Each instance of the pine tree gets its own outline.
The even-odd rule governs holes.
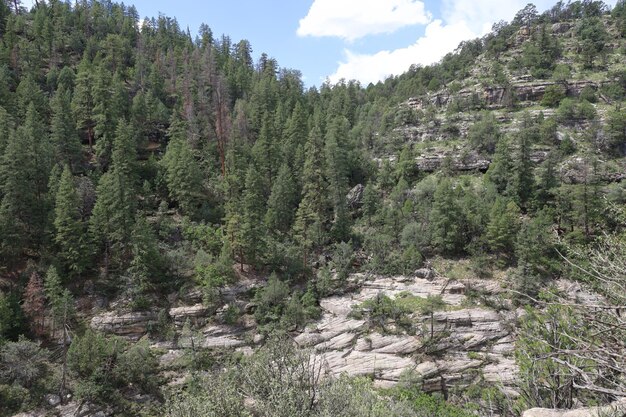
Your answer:
[[[58,254],[67,270],[74,274],[79,274],[86,268],[86,245],[84,241],[84,234],[85,228],[81,220],[80,205],[80,201],[69,166],[66,165],[60,179],[56,195],[54,223],[55,231],[54,241],[59,248]]]
[[[378,192],[373,182],[368,182],[365,187],[363,194],[363,214],[368,218],[368,222],[372,220],[370,219],[375,215],[378,210],[380,206],[381,197]]]
[[[334,239],[338,241],[345,241],[349,239],[349,233],[348,214],[346,196],[348,189],[348,157],[345,143],[347,139],[349,128],[348,121],[343,115],[335,118],[330,122],[326,136],[325,143],[325,163],[326,177],[328,181],[328,189],[333,210],[333,219],[331,233]]]
[[[520,217],[520,209],[514,202],[498,196],[491,210],[485,236],[488,244],[492,251],[498,254],[505,254],[512,255],[514,250],[515,240],[519,229]]]
[[[20,82],[16,90],[17,102],[17,120],[21,122],[25,121],[27,116],[28,110],[31,105],[33,106],[36,114],[41,118],[45,120],[47,115],[48,108],[46,99],[42,91],[30,74],[26,74]]]
[[[122,266],[128,253],[131,232],[133,228],[136,205],[136,190],[135,170],[136,150],[131,130],[125,122],[121,121],[118,127],[112,154],[112,164],[109,170],[100,179],[97,189],[97,198],[90,221],[90,231],[98,246],[104,246],[105,275],[107,274],[111,258],[117,262],[118,266]]]
[[[534,180],[533,165],[530,154],[531,150],[531,138],[523,130],[517,134],[518,148],[514,162],[514,173],[512,185],[514,196],[516,200],[521,207],[525,207],[527,202],[532,198],[534,187]]]
[[[283,158],[296,170],[294,174],[297,179],[298,173],[302,168],[296,164],[296,155],[298,147],[302,146],[306,141],[306,135],[308,130],[307,123],[308,118],[303,105],[298,101],[295,106],[285,129],[284,136],[284,143],[282,147],[283,153]]]
[[[493,160],[487,172],[487,180],[494,185],[498,193],[507,197],[511,192],[511,186],[514,167],[512,156],[512,149],[510,145],[509,139],[505,137],[497,143]]]
[[[43,286],[45,295],[48,301],[48,305],[53,321],[53,335],[55,329],[58,324],[62,324],[68,320],[73,314],[74,306],[73,298],[69,290],[63,287],[61,278],[54,266],[50,266],[45,276]]]
[[[137,144],[135,137],[136,133],[131,125],[123,119],[119,121],[115,134],[115,140],[113,144],[113,148],[111,153],[112,171],[116,171],[128,181],[129,186],[132,190],[137,186],[136,166],[137,154],[136,148]]]
[[[293,221],[298,199],[294,179],[289,167],[285,162],[279,170],[277,178],[273,185],[268,203],[268,208],[265,219],[268,230],[278,231],[280,233],[287,233],[290,229]]]
[[[248,170],[246,175],[245,188],[242,203],[243,212],[241,224],[241,239],[245,258],[248,264],[257,267],[263,254],[264,244],[264,237],[265,231],[263,221],[265,210],[262,182],[261,178],[258,172],[251,166]]]
[[[547,159],[542,163],[537,190],[536,197],[537,202],[540,208],[544,207],[545,205],[553,203],[555,195],[554,189],[559,186],[559,180],[557,176],[556,167],[559,157],[557,152],[553,151],[549,153],[549,154]]]
[[[4,107],[0,106],[0,161],[4,153],[6,148],[8,144],[10,135],[11,135],[13,128],[13,121],[11,117]]]
[[[116,110],[112,102],[112,97],[111,74],[105,65],[100,65],[95,72],[93,76],[93,86],[92,90],[93,104],[92,116],[93,122],[93,137],[95,141],[95,150],[98,162],[103,169],[107,169],[111,161],[111,155],[114,141],[117,134],[116,128],[121,119],[115,116]],[[133,128],[136,130],[137,126],[133,124]]]
[[[316,125],[311,131],[305,147],[306,157],[303,172],[303,196],[297,211],[294,227],[295,236],[303,252],[304,265],[307,265],[308,254],[315,248],[320,246],[325,238],[324,224],[326,220],[327,202],[327,186],[323,174],[324,165],[323,154],[323,140],[320,128]]]
[[[128,287],[133,289],[132,293],[138,295],[150,290],[154,284],[158,284],[162,275],[164,266],[162,260],[158,247],[156,237],[149,223],[147,222],[143,213],[138,213],[136,217],[135,224],[131,237],[131,250],[132,258],[127,273],[130,281]]]
[[[48,178],[51,167],[51,148],[43,124],[35,110],[35,106],[31,103],[28,108],[24,125],[20,127],[11,135],[0,166],[0,190],[3,197],[0,206],[0,252],[6,256],[16,257],[30,244],[38,245],[43,239],[48,220],[49,208],[47,197]]]
[[[170,198],[177,202],[183,213],[193,217],[198,211],[199,207],[203,200],[203,187],[202,172],[193,151],[185,137],[186,125],[179,120],[173,121],[169,131],[170,139],[167,149],[162,162],[166,172],[165,176]]]
[[[82,157],[82,149],[79,136],[76,131],[75,124],[72,118],[71,109],[71,93],[67,90],[63,89],[59,89],[51,101],[51,107],[53,114],[51,124],[51,138],[52,146],[54,147],[58,162],[69,164],[71,168],[77,167],[81,161]]]
[[[75,86],[72,104],[73,114],[77,124],[77,128],[86,133],[90,149],[93,145],[94,139],[94,132],[95,122],[93,112],[94,107],[93,88],[93,69],[88,57],[86,52],[79,66],[75,82]]]
[[[73,70],[70,66],[64,66],[60,72],[57,81],[57,92],[62,91],[70,92],[70,97],[74,91],[76,75]]]
[[[265,196],[269,196],[270,191],[273,185],[273,181],[276,174],[279,155],[278,144],[276,138],[276,134],[273,121],[270,114],[266,113],[263,118],[263,122],[259,136],[254,145],[252,151],[255,165],[261,177],[263,186],[263,192]]]
[[[461,208],[459,204],[459,193],[455,189],[449,179],[442,179],[438,185],[434,195],[433,209],[431,213],[432,243],[439,251],[449,254],[454,254],[460,252],[463,248],[466,242],[466,238],[463,234],[464,216]]]

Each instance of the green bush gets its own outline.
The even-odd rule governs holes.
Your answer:
[[[565,98],[566,94],[566,91],[564,86],[558,84],[554,84],[547,87],[541,102],[542,105],[548,107],[556,107],[560,104],[561,100]]]
[[[580,94],[580,100],[585,100],[589,102],[590,103],[596,103],[597,99],[597,96],[596,91],[593,87],[589,86],[585,86],[582,90]]]
[[[29,390],[19,385],[11,384],[0,384],[0,404],[2,405],[0,408],[0,416],[5,417],[11,416],[18,412],[29,403],[31,399]]]
[[[156,391],[159,383],[157,376],[158,362],[146,342],[130,345],[122,339],[116,337],[108,338],[98,333],[89,330],[81,336],[75,338],[69,348],[67,358],[71,378],[71,386],[77,398],[110,405],[118,404],[121,399],[120,389],[131,385],[146,393]]]

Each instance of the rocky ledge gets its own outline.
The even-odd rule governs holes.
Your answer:
[[[584,408],[572,410],[560,410],[540,408],[535,408],[525,411],[522,415],[522,417],[600,417],[604,416],[609,417],[626,415],[626,399],[622,399],[621,401],[618,401],[609,406],[599,407]]]
[[[134,341],[138,340],[148,332],[151,326],[155,325],[157,321],[157,314],[154,312],[136,312],[124,313],[108,312],[103,314],[95,316],[91,319],[90,325],[92,329],[106,333],[122,336]]]

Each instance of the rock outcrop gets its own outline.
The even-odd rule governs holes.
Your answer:
[[[358,184],[352,188],[347,194],[346,198],[348,205],[351,209],[356,209],[361,207],[365,188],[362,184]]]
[[[491,109],[505,108],[507,98],[512,96],[515,102],[536,102],[541,101],[546,90],[550,86],[557,84],[556,82],[548,81],[536,81],[534,82],[523,79],[519,79],[512,82],[510,86],[491,86],[483,87],[479,85],[461,90],[455,94],[445,90],[430,94],[420,98],[411,98],[404,103],[415,110],[421,110],[430,105],[437,107],[444,107],[456,101],[463,102],[469,102],[476,101],[480,102],[485,106]],[[562,84],[566,89],[566,94],[571,97],[578,97],[586,86],[596,90],[609,81],[596,82],[583,80],[581,81],[573,81]]]
[[[90,325],[92,329],[106,333],[122,336],[134,341],[139,339],[148,332],[149,328],[157,322],[157,314],[153,312],[136,312],[124,313],[109,312],[95,316],[91,320]]]
[[[440,152],[434,151],[432,152],[425,152],[420,156],[415,159],[418,170],[425,172],[432,172],[440,170],[446,163],[451,170],[459,172],[478,171],[483,172],[487,171],[492,161],[492,157],[481,155],[475,152],[452,153],[443,151]],[[531,154],[531,160],[535,163],[541,163],[548,157],[549,151],[544,149],[534,149]]]
[[[324,361],[330,374],[337,375],[345,373],[350,376],[368,375],[373,378],[377,386],[386,387],[393,385],[399,381],[403,372],[412,371],[422,382],[422,390],[429,392],[448,389],[451,385],[460,386],[476,382],[481,375],[484,380],[505,388],[509,394],[516,395],[514,387],[518,370],[512,357],[514,337],[506,323],[515,320],[516,312],[500,313],[479,307],[460,308],[465,299],[465,283],[429,275],[428,279],[411,276],[384,277],[355,274],[350,278],[357,283],[358,289],[352,293],[327,298],[321,301],[323,315],[320,321],[309,327],[295,337],[296,343],[304,347],[312,348],[319,360]],[[352,318],[349,314],[354,306],[374,297],[381,292],[390,297],[409,294],[416,297],[440,296],[451,310],[435,312],[432,316],[420,316],[419,311],[411,314],[413,322],[417,323],[415,332],[411,334],[401,331],[391,324],[388,332],[382,333],[364,320]],[[489,286],[485,285],[480,289],[489,293]],[[491,287],[494,292],[500,291],[497,285]],[[481,287],[477,283],[471,282],[472,287]]]
[[[208,310],[208,308],[202,304],[196,304],[192,306],[185,306],[173,308],[169,309],[169,314],[172,319],[177,326],[182,326],[188,321],[192,324],[197,325],[201,325],[205,323]]]
[[[535,408],[525,411],[522,415],[522,417],[605,417],[623,417],[626,413],[626,400],[621,400],[608,406],[585,408],[570,410],[560,410],[540,408]]]

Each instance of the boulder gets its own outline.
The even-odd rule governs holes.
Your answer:
[[[565,22],[557,22],[552,25],[551,29],[553,34],[561,34],[566,33],[569,29],[570,31],[571,26],[569,23]]]
[[[358,208],[362,205],[363,196],[365,188],[362,184],[358,184],[351,189],[348,193],[346,197],[349,207],[353,209]]]
[[[428,280],[431,280],[435,278],[435,274],[433,270],[429,268],[420,268],[415,271],[414,274],[416,277]]]
[[[61,403],[61,399],[59,395],[53,394],[46,394],[44,398],[45,398],[46,402],[51,406],[54,407],[60,404]]]

